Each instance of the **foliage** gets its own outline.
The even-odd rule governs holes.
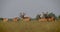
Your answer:
[[[15,22],[0,22],[0,32],[60,32],[60,21],[57,20],[56,22],[44,22],[32,21],[27,22],[23,21]]]
[[[40,16],[42,15],[38,14],[37,13],[36,19],[40,19],[41,17]]]
[[[56,19],[57,18],[55,14],[53,13],[49,13],[48,16],[50,17],[54,17]]]
[[[0,18],[0,20],[3,20],[3,18]]]
[[[60,20],[60,15],[58,17]]]

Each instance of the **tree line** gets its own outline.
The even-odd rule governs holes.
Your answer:
[[[56,16],[52,11],[51,13],[45,12],[47,13],[42,12],[44,18],[45,17],[52,17],[52,16],[56,19],[60,19],[60,15],[58,16]],[[23,11],[23,13],[21,12],[19,16],[19,18],[24,18],[25,14],[26,15]],[[37,14],[35,18],[36,19],[40,19],[41,18],[41,14]],[[1,18],[0,16],[0,20],[3,20],[2,16]],[[32,19],[32,18],[31,17],[31,19]]]

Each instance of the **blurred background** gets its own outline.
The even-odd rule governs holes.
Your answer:
[[[57,15],[55,16],[58,16],[60,13],[60,0],[0,0],[0,17],[8,18],[19,17],[19,13],[21,12],[25,12],[26,14],[32,18],[35,18],[37,14],[41,14],[43,12],[50,12],[48,13],[52,12]]]
[[[0,0],[0,32],[60,32],[60,0]],[[22,12],[23,12],[23,13],[22,14]],[[42,15],[42,16],[41,17],[41,15]],[[20,18],[19,19],[19,17],[20,17]]]

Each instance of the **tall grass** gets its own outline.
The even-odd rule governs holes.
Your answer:
[[[12,21],[10,22],[11,21],[6,22],[0,21],[0,32],[60,32],[60,20],[53,22],[41,22],[34,20],[36,21],[31,21],[27,22],[23,21],[14,22]]]

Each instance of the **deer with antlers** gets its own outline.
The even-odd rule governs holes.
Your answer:
[[[30,17],[29,16],[25,16],[25,15],[24,11],[23,13],[20,13],[20,16],[23,21],[30,21]]]
[[[49,16],[47,11],[47,13],[45,13],[43,11],[43,17],[40,17],[42,18],[38,20],[41,21],[55,21],[55,20],[54,16]]]

